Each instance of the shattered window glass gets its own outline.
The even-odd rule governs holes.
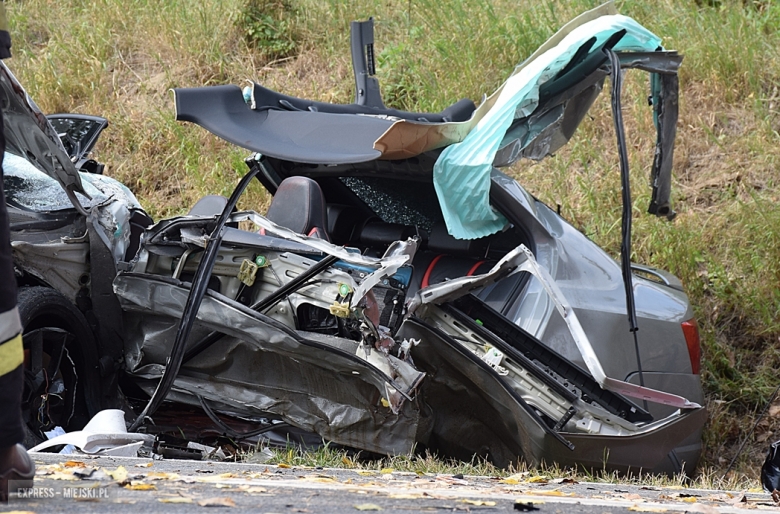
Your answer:
[[[434,222],[443,219],[433,184],[421,182],[382,178],[354,177],[340,177],[340,180],[364,202],[386,223],[397,223],[410,226],[416,226],[429,232]]]
[[[57,181],[39,170],[26,159],[5,151],[3,158],[3,185],[7,201],[35,211],[53,211],[74,208],[62,187]]]
[[[37,168],[25,158],[5,151],[2,164],[3,170],[3,186],[7,201],[28,209],[40,212],[72,209],[73,205],[60,183]],[[112,197],[124,202],[128,208],[140,208],[138,201],[128,188],[116,180],[106,176],[80,172],[83,190],[92,198],[88,199],[79,193],[76,193],[81,204],[86,208],[103,202]]]

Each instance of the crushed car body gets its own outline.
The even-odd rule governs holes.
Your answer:
[[[706,418],[695,347],[684,324],[692,322],[692,310],[678,280],[661,270],[630,264],[627,270],[499,169],[523,158],[542,159],[568,142],[610,75],[614,81],[628,67],[650,72],[658,138],[652,173],[652,212],[671,219],[670,188],[680,55],[659,49],[658,38],[607,4],[572,21],[514,72],[513,76],[478,108],[466,99],[439,113],[408,113],[384,107],[364,47],[374,43],[370,22],[353,23],[353,56],[357,87],[355,104],[334,105],[288,97],[254,84],[245,94],[236,85],[175,90],[177,119],[197,123],[222,138],[255,152],[247,161],[249,171],[229,199],[208,195],[186,214],[153,223],[127,189],[105,177],[85,172],[84,149],[61,146],[64,132],[43,129],[49,154],[72,153],[63,165],[49,169],[35,161],[5,179],[18,182],[9,196],[15,257],[21,286],[54,288],[77,308],[95,337],[88,351],[78,352],[73,328],[36,326],[35,353],[69,353],[83,388],[88,410],[111,406],[119,397],[118,376],[150,397],[131,428],[144,426],[164,400],[199,406],[210,414],[252,419],[276,419],[342,445],[383,454],[401,454],[426,448],[454,458],[484,457],[503,467],[519,461],[648,472],[692,471],[701,453],[701,429]],[[245,184],[256,178],[275,196],[266,215],[234,209]],[[58,179],[75,207],[24,204],[23,192]],[[464,182],[476,199],[456,214],[446,199],[461,196]],[[639,332],[626,326],[627,303],[634,307]],[[30,390],[42,387],[34,372],[30,369]]]

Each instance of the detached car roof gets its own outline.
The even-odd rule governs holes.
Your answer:
[[[677,71],[682,59],[676,52],[663,51],[659,38],[632,19],[618,14],[609,2],[570,21],[515,70],[508,80],[477,108],[465,99],[437,114],[414,113],[385,108],[382,104],[331,104],[290,97],[254,84],[242,93],[238,86],[220,86],[174,90],[177,120],[193,122],[225,140],[268,157],[302,165],[300,174],[341,175],[344,169],[332,165],[404,160],[435,150],[438,155],[433,168],[415,167],[420,179],[433,180],[450,234],[460,239],[475,239],[500,230],[506,220],[496,218],[489,206],[490,169],[510,165],[522,157],[539,160],[556,151],[568,142],[602,89],[605,77],[610,74],[609,52],[617,52],[621,68],[638,68],[654,74],[674,77],[674,81],[651,80],[653,100],[669,99],[664,120],[659,115],[661,105],[654,104],[658,132],[657,151],[652,173],[654,191],[650,213],[673,217],[669,201],[673,149],[677,111]]]

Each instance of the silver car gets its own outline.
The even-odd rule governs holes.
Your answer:
[[[122,405],[134,410],[133,430],[148,424],[164,401],[201,407],[230,436],[226,418],[255,420],[255,434],[286,424],[348,447],[386,455],[428,449],[453,458],[485,457],[498,465],[554,463],[602,469],[668,473],[693,470],[701,453],[701,431],[706,417],[700,380],[698,335],[691,308],[679,281],[667,272],[614,259],[499,169],[523,157],[541,159],[567,143],[610,75],[620,154],[625,153],[619,107],[621,70],[637,68],[651,73],[651,96],[658,129],[651,212],[672,219],[669,191],[677,109],[677,53],[660,50],[644,28],[613,13],[609,4],[575,19],[519,68],[501,89],[478,107],[466,99],[439,113],[408,113],[384,107],[372,69],[372,22],[353,23],[353,58],[357,90],[354,104],[336,105],[289,97],[256,84],[244,91],[234,85],[175,90],[177,115],[255,153],[246,159],[249,171],[229,199],[210,195],[196,203],[188,214],[153,222],[125,186],[99,174],[100,166],[86,156],[106,122],[102,118],[60,115],[47,122],[4,66],[1,70],[7,140],[5,179],[28,357],[25,405],[31,443],[55,426],[74,429],[100,408]],[[266,215],[234,209],[239,195],[255,177],[275,196]],[[630,255],[630,194],[624,224],[624,255]],[[489,156],[486,168],[471,161],[476,154]]]

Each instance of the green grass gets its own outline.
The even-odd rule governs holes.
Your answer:
[[[497,468],[490,463],[476,458],[469,462],[443,459],[429,453],[404,455],[377,459],[368,458],[359,453],[332,448],[328,445],[317,449],[303,450],[297,446],[290,445],[286,448],[269,449],[273,457],[265,464],[313,468],[343,468],[375,473],[402,472],[423,475],[455,475],[501,477],[518,476],[519,481],[533,477],[544,477],[548,479],[570,478],[579,481],[619,484],[637,484],[662,487],[681,487],[705,489],[723,489],[736,491],[761,488],[757,482],[743,475],[735,474],[723,480],[721,470],[703,467],[695,478],[678,475],[670,477],[637,473],[631,476],[600,470],[586,472],[554,465],[543,465],[538,468],[519,467]],[[242,453],[239,458],[250,461],[254,451]]]
[[[214,84],[244,84],[247,78],[292,95],[345,103],[353,98],[349,45],[349,21],[375,16],[379,76],[388,105],[415,111],[438,110],[464,96],[478,100],[493,91],[531,52],[565,22],[600,2],[584,0],[563,1],[455,0],[443,3],[430,0],[289,0],[281,3],[268,0],[116,0],[82,1],[18,0],[6,2],[12,27],[14,58],[7,62],[45,112],[79,112],[106,116],[112,122],[97,149],[98,158],[110,164],[107,173],[126,183],[155,218],[183,212],[202,194],[228,193],[244,172],[243,151],[220,141],[195,126],[175,122],[170,88]],[[664,44],[685,54],[681,75],[682,100],[675,161],[674,205],[679,217],[672,223],[645,214],[650,192],[647,182],[655,138],[642,73],[628,73],[624,103],[634,198],[634,260],[672,271],[683,280],[700,324],[704,357],[703,376],[712,415],[705,434],[705,465],[722,472],[776,385],[780,353],[780,194],[778,190],[780,149],[780,2],[762,1],[625,0],[617,7],[664,38]],[[615,142],[607,95],[602,95],[569,145],[543,163],[520,163],[510,171],[534,194],[552,206],[561,205],[562,215],[616,257],[620,249],[620,198]],[[780,419],[767,418],[747,446],[738,473],[754,478],[767,443],[780,431]],[[269,196],[254,184],[240,206],[264,211]]]

